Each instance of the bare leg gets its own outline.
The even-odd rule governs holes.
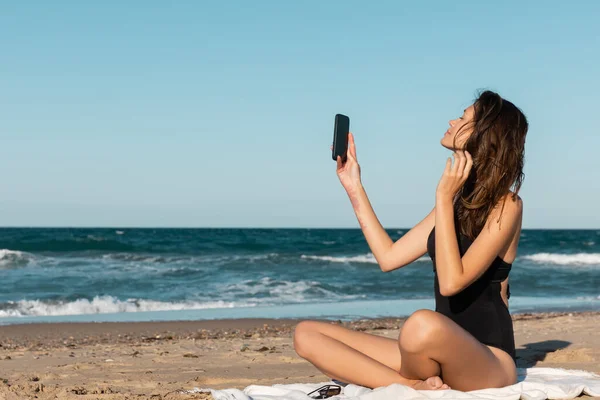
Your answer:
[[[406,379],[399,372],[401,365],[401,357],[396,340],[350,330],[328,323],[312,321],[302,321],[296,328],[294,335],[294,345],[298,354],[309,361],[329,377],[343,381],[373,388],[398,383],[410,386],[418,385],[418,389],[432,389],[447,388],[439,378],[424,382],[420,379]]]
[[[455,389],[464,391],[507,386],[516,383],[516,367],[510,355],[499,349],[487,346],[481,343],[456,323],[442,314],[429,310],[418,310],[404,324],[399,339],[399,344],[402,357],[401,374],[410,379],[421,379],[432,374],[440,375],[445,383]]]
[[[374,359],[399,373],[401,366],[401,354],[398,345],[397,340],[381,336],[353,330],[345,328],[341,326],[327,322],[313,321],[302,321],[297,325],[294,337],[295,345],[302,347],[303,344],[302,335],[307,332],[316,331],[339,341],[349,346]]]

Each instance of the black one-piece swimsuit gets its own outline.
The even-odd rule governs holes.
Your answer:
[[[516,361],[514,336],[512,320],[508,309],[501,296],[501,282],[508,277],[512,264],[506,263],[498,256],[482,276],[466,288],[457,294],[447,297],[440,294],[435,258],[435,226],[427,239],[427,251],[433,262],[433,268],[435,275],[434,289],[436,311],[448,317],[472,335],[483,344],[499,348],[508,353]],[[457,230],[457,235],[461,258],[473,242]],[[510,297],[509,289],[506,297]]]

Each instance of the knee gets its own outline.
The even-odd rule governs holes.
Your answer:
[[[424,309],[417,311],[410,316],[404,324],[400,332],[398,343],[400,350],[409,353],[418,353],[431,346],[442,337],[443,331],[440,315],[433,311]]]
[[[303,358],[307,358],[310,352],[311,346],[310,342],[312,337],[318,332],[317,327],[317,321],[302,321],[296,325],[293,336],[293,341],[294,349],[299,356]]]

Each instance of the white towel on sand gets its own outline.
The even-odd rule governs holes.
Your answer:
[[[487,389],[465,392],[455,390],[419,391],[400,384],[394,384],[373,390],[361,386],[350,384],[342,388],[342,394],[329,399],[364,400],[382,400],[401,399],[405,400],[422,399],[474,399],[497,400],[517,400],[572,399],[583,393],[592,396],[600,396],[600,375],[585,371],[535,367],[526,369],[518,368],[518,383],[503,388]],[[187,392],[210,392],[215,400],[271,400],[275,399],[292,400],[307,400],[311,399],[306,394],[326,384],[334,384],[334,382],[323,382],[306,384],[278,384],[271,386],[250,385],[243,390],[235,389],[227,389],[219,390],[195,388]]]

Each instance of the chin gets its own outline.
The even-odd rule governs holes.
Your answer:
[[[451,144],[451,140],[445,140],[450,138],[443,137],[440,141],[440,143],[441,145],[449,150],[454,150],[454,149]]]
[[[453,144],[453,138],[449,136],[445,136],[440,140],[440,144],[444,147],[448,149],[448,150],[455,151],[458,149],[461,149],[459,143],[459,147],[454,147]]]

